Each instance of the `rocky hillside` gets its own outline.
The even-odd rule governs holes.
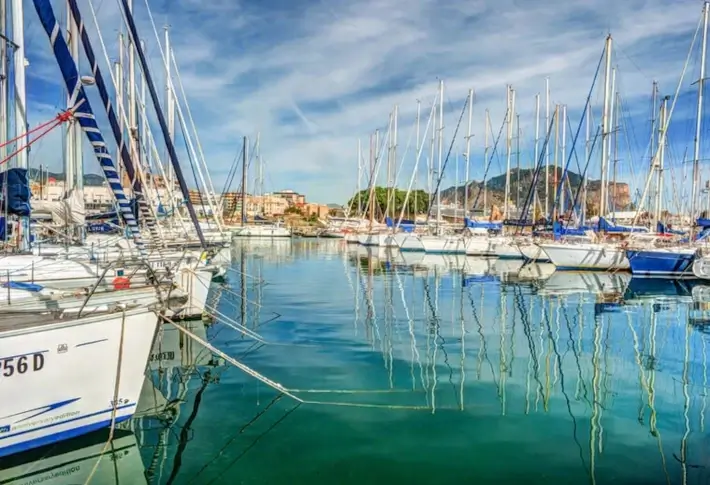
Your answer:
[[[514,205],[518,197],[522,205],[529,191],[533,176],[533,169],[512,169],[510,176],[511,185],[510,196],[510,202]],[[486,206],[490,207],[494,206],[503,207],[506,175],[502,174],[488,180],[486,184],[488,191]],[[616,183],[616,193],[614,193],[614,184],[609,184],[610,196],[616,210],[628,209],[631,204],[630,190],[627,183]],[[588,215],[592,215],[598,213],[601,188],[601,180],[590,180],[588,183],[587,200]],[[469,193],[469,205],[471,209],[483,209],[483,184],[479,181],[472,181],[467,186]],[[442,203],[452,203],[455,199],[457,193],[459,203],[463,203],[465,186],[450,187],[442,191]],[[550,200],[554,197],[556,186],[556,181],[561,178],[563,170],[558,167],[556,180],[554,169],[550,168],[548,180]],[[572,188],[572,193],[576,192],[582,178],[579,174],[569,171],[568,178]],[[544,200],[545,193],[544,176],[544,171],[537,184],[537,194],[540,201]]]

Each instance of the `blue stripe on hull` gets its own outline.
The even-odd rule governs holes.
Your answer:
[[[676,277],[693,278],[695,277],[692,271],[692,266],[694,259],[694,254],[690,254],[666,252],[655,251],[627,250],[626,254],[629,261],[632,273],[635,276],[666,277]]]
[[[18,453],[43,446],[55,443],[77,437],[101,429],[111,426],[111,418],[101,421],[50,434],[2,448],[0,448],[0,457],[2,457]],[[132,418],[132,413],[125,416],[116,417],[115,422],[117,424]]]
[[[568,271],[601,272],[612,272],[610,271],[618,272],[622,271],[624,272],[628,272],[628,269],[601,268],[597,267],[575,266],[556,266],[556,271]]]

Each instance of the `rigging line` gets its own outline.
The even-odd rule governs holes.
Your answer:
[[[207,243],[200,224],[194,207],[189,197],[189,190],[186,183],[172,138],[170,135],[165,117],[160,107],[160,103],[153,80],[152,75],[148,67],[147,61],[140,42],[136,26],[128,4],[128,0],[116,0],[120,3],[122,15],[127,25],[146,83],[167,147],[170,159],[189,213],[202,247],[207,247]],[[70,0],[74,5],[76,0]]]
[[[590,103],[597,80],[607,51],[604,50],[601,55],[585,102],[585,106],[580,119],[574,138],[573,137],[572,149],[565,163],[560,184],[556,189],[555,202],[560,200],[561,191],[564,186],[564,182],[567,177],[569,166],[573,153],[576,155],[575,147],[581,130],[586,118],[587,110],[590,109]],[[552,220],[552,216],[555,212],[555,208],[553,208],[551,214],[548,215],[550,220]],[[567,120],[562,120],[564,124]]]
[[[444,177],[445,170],[449,160],[457,134],[459,130],[462,121],[467,109],[468,105],[468,97],[465,101],[457,124],[455,128],[453,136],[444,162],[441,168],[441,173],[438,174],[438,179],[436,187],[434,194],[438,193],[440,189],[440,185]],[[431,215],[433,199],[430,202],[427,214],[427,221]],[[443,127],[439,127],[440,130],[443,130]]]
[[[278,420],[274,423],[263,433],[257,436],[254,441],[245,448],[242,453],[237,456],[219,475],[205,485],[210,485],[221,478],[229,469],[257,444],[260,440],[274,429],[286,419],[293,412],[302,404],[298,403],[290,409]]]
[[[229,439],[219,450],[216,455],[203,466],[201,468],[192,478],[189,483],[191,483],[219,458],[220,458],[229,445],[230,445],[248,428],[255,423],[276,403],[285,395],[279,393],[261,410],[249,421],[245,425],[240,428],[238,432]]]
[[[483,180],[484,182],[479,185],[477,194],[473,204],[471,207],[476,207],[477,204],[482,191],[485,190],[485,183],[493,158],[496,153],[499,142],[502,135],[503,130],[505,126],[506,118],[504,118],[495,141],[492,152],[490,156],[485,170],[483,176]],[[506,111],[506,117],[508,116]],[[484,212],[485,214],[485,207]]]

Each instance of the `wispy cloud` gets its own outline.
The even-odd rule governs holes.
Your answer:
[[[294,188],[321,202],[344,201],[355,187],[357,138],[366,139],[375,128],[386,129],[389,110],[399,105],[400,144],[404,144],[414,126],[417,99],[421,99],[423,114],[436,93],[438,77],[445,80],[445,136],[450,138],[469,88],[476,89],[473,174],[481,177],[485,109],[489,108],[496,132],[505,110],[505,84],[515,87],[526,150],[533,134],[535,93],[543,93],[545,76],[550,78],[553,103],[567,103],[570,116],[579,117],[608,31],[614,35],[618,87],[631,112],[648,119],[651,82],[657,78],[663,93],[673,93],[701,12],[699,2],[651,0],[585,2],[581,0],[527,2],[512,0],[493,2],[470,0],[419,0],[405,4],[391,0],[287,2],[168,0],[150,2],[159,29],[169,23],[177,60],[210,167],[225,175],[245,134],[253,138],[258,130],[272,189]],[[58,74],[30,1],[26,2],[31,99],[55,106],[59,101],[55,91],[40,88]],[[115,0],[93,0],[113,60],[117,55],[115,41],[121,17]],[[142,0],[134,0],[136,14],[158,82],[162,82],[161,61]],[[59,150],[38,149],[37,157],[57,165]],[[88,0],[79,1],[93,37]],[[646,138],[637,127],[641,155]],[[223,175],[215,172],[216,186],[221,186]],[[696,76],[688,74],[686,88]],[[599,103],[600,94],[595,92],[593,101]],[[525,153],[528,166],[532,155]]]

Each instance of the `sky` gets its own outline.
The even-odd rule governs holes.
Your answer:
[[[389,113],[398,106],[398,184],[406,188],[414,168],[416,103],[421,100],[422,133],[441,78],[444,82],[444,157],[470,88],[475,91],[471,145],[470,179],[481,179],[484,171],[483,149],[486,109],[496,134],[506,111],[506,84],[516,89],[516,112],[520,115],[522,167],[532,166],[536,94],[540,93],[544,126],[545,78],[549,78],[552,105],[566,104],[571,126],[575,130],[609,32],[613,35],[613,66],[617,68],[616,85],[624,106],[624,131],[631,149],[620,155],[618,177],[642,189],[648,163],[652,82],[657,79],[661,95],[673,95],[701,16],[702,1],[629,0],[619,1],[545,0],[538,1],[416,0],[404,3],[391,0],[274,1],[270,0],[134,0],[135,17],[161,97],[165,91],[161,55],[145,5],[148,1],[160,36],[168,24],[180,75],[215,189],[220,193],[236,158],[240,156],[243,135],[253,142],[259,132],[265,191],[290,189],[305,193],[311,202],[344,203],[358,187],[357,146],[361,139],[365,160],[370,135],[377,129],[387,132]],[[24,0],[29,126],[45,121],[61,109],[64,98],[58,69],[31,0]],[[675,166],[663,192],[669,202],[686,186],[688,165],[681,160],[692,152],[696,81],[698,73],[697,53],[690,61],[669,133],[668,167]],[[91,0],[111,62],[118,58],[118,33],[124,30],[118,0]],[[62,163],[62,132],[57,130],[36,145],[29,160],[32,166],[43,164],[58,171]],[[466,116],[453,146],[443,186],[454,184],[456,155],[465,152]],[[104,59],[88,0],[78,1],[99,58]],[[592,95],[595,123],[600,123],[602,72]],[[194,185],[181,137],[175,142],[189,183]],[[99,173],[98,165],[88,149],[84,157],[85,172]],[[498,176],[505,167],[505,156],[493,160],[489,174]],[[57,16],[63,15],[63,1],[52,0]],[[421,159],[417,176],[422,179],[426,158]],[[459,179],[463,178],[465,162],[459,157]],[[154,137],[162,140],[153,113]],[[89,73],[84,60],[80,71]],[[568,148],[573,142],[568,130]],[[105,61],[99,66],[108,73]],[[95,112],[102,106],[94,101]]]

